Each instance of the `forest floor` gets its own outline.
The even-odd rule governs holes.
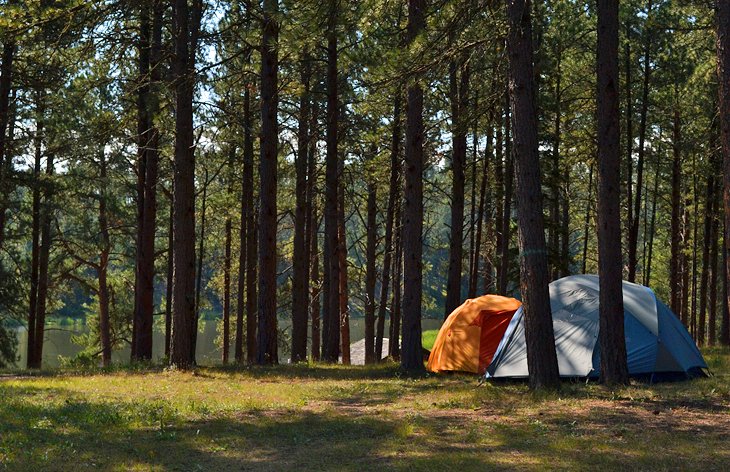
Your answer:
[[[204,368],[188,373],[151,368],[77,372],[60,370],[30,374],[8,371],[0,374],[0,470],[212,470],[406,470],[565,469],[726,470],[730,456],[730,350],[706,350],[705,355],[715,376],[694,381],[648,385],[642,382],[614,390],[592,383],[564,382],[559,393],[530,393],[524,383],[483,383],[473,376],[444,375],[405,379],[396,366],[354,367],[315,365],[227,368]]]

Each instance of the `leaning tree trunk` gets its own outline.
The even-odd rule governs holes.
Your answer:
[[[277,0],[264,0],[261,53],[261,148],[259,165],[260,179],[259,250],[258,334],[257,364],[278,364],[276,303],[277,261],[277,177],[278,131],[277,117],[278,109],[278,35],[279,29],[277,18],[279,9]]]
[[[724,252],[730,251],[730,2],[722,0],[716,0],[716,22],[717,34],[716,47],[718,59],[719,93],[719,110],[723,159],[723,175],[724,226]],[[723,303],[725,318],[730,311],[730,298],[726,295]],[[730,264],[725,264],[725,284],[730,278]],[[723,336],[726,342],[730,341],[727,327]]]
[[[509,27],[507,50],[509,61],[509,81],[512,109],[512,125],[514,132],[514,154],[518,209],[521,284],[530,388],[534,389],[545,388],[556,388],[559,384],[558,367],[554,339],[548,286],[549,278],[543,215],[543,205],[538,148],[537,119],[533,86],[533,60],[532,33],[529,0],[507,0]]]
[[[405,182],[403,220],[403,251],[404,273],[401,367],[406,371],[419,372],[424,371],[421,334],[422,294],[423,192],[423,145],[424,141],[423,104],[423,89],[419,82],[411,81],[407,88],[407,118],[405,148]],[[426,0],[408,0],[408,21],[406,35],[406,43],[411,46],[426,27],[425,15]]]
[[[291,358],[292,362],[298,362],[306,360],[308,312],[309,306],[309,246],[307,242],[307,233],[308,229],[306,223],[308,210],[307,193],[307,180],[309,140],[310,108],[309,85],[311,73],[311,60],[305,50],[300,63],[303,89],[300,99],[297,138],[297,152],[295,160],[295,169],[296,175],[295,194],[296,198],[293,253],[292,322],[292,345]]]
[[[173,180],[174,208],[174,226],[173,231],[174,245],[173,304],[173,334],[170,360],[171,364],[183,369],[190,368],[193,364],[192,345],[193,329],[195,320],[195,155],[193,117],[193,104],[195,77],[195,56],[202,6],[201,0],[194,0],[190,8],[187,0],[174,0],[174,20],[175,56],[173,62],[173,76],[175,80],[175,128],[176,132],[175,141]]]

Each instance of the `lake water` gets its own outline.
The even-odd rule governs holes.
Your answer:
[[[46,327],[43,354],[43,367],[57,367],[60,363],[59,357],[73,357],[81,351],[81,347],[72,341],[72,336],[86,332],[87,328],[83,323],[68,325],[50,325]],[[218,335],[216,321],[201,321],[197,340],[196,353],[196,359],[199,365],[212,365],[221,363],[221,348],[215,343]],[[21,367],[26,366],[27,334],[26,328],[19,328],[17,332],[19,342],[18,347],[19,360],[16,366]],[[360,318],[352,318],[350,322],[351,343],[364,339],[364,320]],[[164,332],[155,330],[153,334],[153,358],[158,360],[164,357]],[[128,345],[123,349],[114,351],[112,357],[113,362],[124,363],[130,362],[130,349]],[[423,318],[422,323],[423,330],[438,329],[443,321],[439,319]],[[279,355],[282,362],[286,362],[289,357],[289,349],[280,349]],[[289,330],[290,326],[290,320],[279,320],[280,326]],[[231,346],[231,359],[233,359],[233,346]],[[384,331],[388,332],[388,320]]]

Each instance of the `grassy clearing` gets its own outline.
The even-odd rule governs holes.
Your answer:
[[[730,459],[730,352],[717,350],[706,353],[715,377],[695,381],[657,385],[637,384],[611,391],[595,384],[565,383],[560,393],[532,394],[522,383],[478,384],[475,377],[456,375],[403,378],[394,365],[360,368],[318,365],[284,366],[269,368],[204,368],[192,373],[159,370],[96,372],[53,371],[27,377],[10,372],[0,377],[0,470],[332,470],[393,469],[397,470],[572,469],[614,468],[659,470],[674,469],[696,470],[723,469]]]

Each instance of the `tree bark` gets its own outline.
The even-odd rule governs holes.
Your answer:
[[[32,189],[32,213],[30,281],[27,354],[26,360],[28,368],[40,368],[40,362],[35,358],[36,346],[36,322],[38,299],[39,267],[41,203],[41,169],[43,153],[43,138],[45,123],[44,115],[45,111],[43,92],[38,91],[36,101],[36,128],[34,138],[34,144],[35,150]]]
[[[7,202],[6,180],[10,177],[8,171],[13,168],[10,164],[11,158],[7,152],[6,137],[11,115],[10,110],[10,99],[12,84],[13,62],[16,49],[15,43],[10,40],[5,40],[3,44],[2,59],[0,65],[0,193],[0,226],[0,250],[3,246],[4,238],[5,222]],[[4,162],[7,158],[8,163]]]
[[[647,255],[645,264],[644,282],[643,284],[648,287],[651,286],[651,275],[655,229],[656,218],[659,180],[661,167],[657,161],[655,171],[653,192],[652,197],[651,214],[649,224],[648,233],[645,237],[645,243],[649,248],[645,251]]]
[[[715,5],[716,11],[716,47],[718,59],[720,129],[721,133],[721,144],[723,159],[723,177],[724,227],[724,252],[730,251],[730,2],[717,0]],[[725,318],[730,310],[730,298],[726,295],[723,303]],[[730,276],[730,264],[725,263],[724,281],[726,285]],[[730,341],[727,324],[726,323],[723,337],[726,342]]]
[[[278,132],[277,116],[278,110],[278,38],[279,28],[277,17],[279,11],[278,0],[264,0],[261,53],[261,150],[259,167],[260,177],[259,251],[258,332],[257,364],[278,364],[276,299],[277,265],[276,245],[277,225],[277,178]]]
[[[176,109],[175,126],[176,132],[173,177],[174,211],[174,236],[173,311],[173,331],[170,364],[182,369],[190,368],[194,363],[192,352],[192,337],[197,334],[193,331],[195,320],[195,152],[193,132],[193,103],[195,79],[195,55],[202,8],[202,0],[194,0],[190,8],[187,0],[175,0],[173,29],[175,42],[175,56],[173,62]]]
[[[652,14],[653,0],[648,0],[647,15],[647,20],[645,23],[644,40],[644,69],[642,99],[642,105],[640,114],[639,133],[639,143],[637,165],[637,179],[633,215],[630,228],[628,242],[628,280],[635,283],[637,264],[637,247],[640,218],[644,167],[645,146],[649,100],[649,89],[651,72],[650,59],[652,33],[648,29],[649,23],[648,19]]]
[[[531,389],[558,388],[559,380],[548,288],[549,277],[543,215],[543,202],[540,175],[534,84],[532,34],[529,0],[507,0],[507,7],[509,27],[507,50],[509,61],[509,83],[512,108],[512,126],[514,130],[514,153],[518,208],[521,284],[529,376]]]
[[[710,256],[712,241],[712,222],[715,203],[715,181],[714,172],[709,173],[706,190],[704,223],[703,238],[702,269],[700,281],[700,285],[699,316],[697,322],[696,337],[696,341],[699,346],[704,346],[706,339],[707,307],[708,295],[708,287],[710,267]]]
[[[137,202],[138,216],[136,266],[135,309],[133,318],[132,351],[131,355],[133,360],[150,360],[152,356],[152,336],[154,301],[154,274],[156,219],[156,189],[158,174],[159,146],[159,132],[154,123],[155,117],[159,111],[159,104],[156,88],[160,78],[161,47],[163,6],[161,1],[157,0],[149,5],[141,5],[139,50],[138,131],[138,165]],[[150,10],[152,14],[152,23],[150,23]]]
[[[385,250],[383,260],[382,281],[380,295],[374,355],[377,362],[383,358],[382,352],[385,321],[387,306],[389,286],[391,282],[391,269],[394,250],[394,224],[396,208],[401,195],[400,176],[401,163],[400,158],[401,136],[401,105],[402,97],[401,92],[396,92],[394,99],[393,124],[392,132],[390,174],[388,204],[386,216],[385,239]],[[391,326],[392,324],[392,316],[395,306],[391,304]],[[394,342],[391,336],[390,343]]]
[[[469,69],[463,62],[451,61],[450,66],[450,96],[452,120],[452,190],[450,232],[450,244],[444,319],[461,303],[461,288],[463,265],[463,242],[465,195],[465,170],[467,146],[467,126],[463,116],[466,112],[468,97]]]
[[[46,157],[46,180],[43,184],[43,201],[41,205],[40,224],[40,241],[38,273],[38,290],[35,332],[35,362],[38,368],[41,368],[44,343],[45,320],[47,312],[47,304],[50,281],[49,273],[50,251],[52,240],[51,230],[53,207],[53,195],[51,178],[54,172],[54,158],[53,153],[48,153]]]
[[[105,153],[103,147],[100,151],[100,173],[99,177],[100,183],[100,192],[98,214],[98,218],[101,240],[101,246],[98,270],[98,276],[99,290],[98,294],[99,304],[99,330],[103,367],[108,367],[111,362],[112,349],[111,342],[110,319],[109,304],[110,306],[109,288],[107,280],[108,265],[111,247],[108,221],[107,206],[107,166]]]
[[[308,152],[309,148],[310,100],[309,86],[311,73],[311,59],[305,50],[300,62],[303,91],[300,98],[297,138],[297,153],[295,159],[296,182],[295,193],[296,197],[293,254],[292,322],[292,362],[299,362],[307,359],[307,324],[309,313],[309,252],[310,248],[307,242],[307,227],[306,223],[308,211],[307,190]]]
[[[392,310],[390,323],[389,356],[395,361],[400,360],[400,345],[402,294],[403,264],[402,229],[402,224],[401,213],[402,203],[400,199],[396,202],[395,217],[395,221],[397,226],[394,230],[394,237],[393,280],[393,291]]]
[[[582,259],[582,269],[581,273],[585,275],[587,268],[588,243],[589,239],[589,231],[591,215],[591,209],[593,202],[593,184],[594,164],[592,161],[589,168],[588,197],[586,201],[586,206],[584,228],[583,254]]]
[[[375,341],[375,308],[376,258],[377,232],[376,224],[377,214],[377,189],[373,178],[368,179],[367,188],[367,222],[366,251],[365,302],[365,364],[371,364],[379,360],[379,355],[376,360]],[[374,154],[377,149],[373,149]]]
[[[345,226],[344,193],[345,193],[344,180],[344,161],[340,159],[339,166],[338,213],[338,246],[337,257],[339,262],[340,272],[338,302],[339,300],[339,337],[341,342],[340,351],[343,364],[350,365],[351,361],[350,352],[350,335],[349,318],[348,295],[348,273],[347,250]]]
[[[311,304],[310,308],[311,324],[311,357],[313,361],[319,361],[321,352],[321,327],[320,323],[321,295],[321,285],[319,265],[319,252],[318,235],[320,224],[320,218],[316,198],[318,194],[317,187],[318,170],[317,165],[318,121],[319,110],[318,101],[313,101],[309,127],[309,139],[307,191],[308,213],[308,238],[311,276],[310,283],[310,296]]]
[[[172,324],[173,281],[174,279],[174,197],[170,193],[170,204],[168,220],[168,240],[167,261],[166,294],[165,321],[165,357],[170,360],[171,352]]]
[[[624,314],[622,288],[621,230],[620,171],[621,164],[620,151],[618,52],[619,7],[618,0],[598,0],[598,42],[597,46],[598,146],[599,170],[598,213],[599,276],[600,293],[599,298],[599,340],[601,352],[600,368],[602,382],[609,385],[628,383],[628,372],[624,325]]]
[[[207,207],[207,202],[209,179],[208,171],[206,168],[204,172],[202,193],[201,210],[200,233],[199,245],[197,255],[198,256],[195,289],[195,302],[194,315],[192,323],[190,345],[192,364],[196,363],[197,334],[199,324],[202,288],[202,272],[205,256],[205,247]]]
[[[339,300],[340,278],[340,262],[338,256],[338,167],[338,117],[339,111],[337,62],[338,58],[337,39],[337,15],[338,1],[330,0],[327,37],[327,73],[326,160],[324,217],[325,223],[325,242],[324,246],[325,264],[324,272],[325,282],[325,295],[324,299],[322,359],[326,362],[337,363],[339,355],[340,331],[340,307]]]
[[[423,111],[423,90],[419,81],[413,80],[407,86],[407,118],[405,148],[405,183],[403,219],[403,260],[404,264],[403,313],[401,366],[404,370],[412,372],[423,372],[424,368],[421,338],[422,288],[423,196],[423,152],[424,134]],[[425,29],[425,14],[426,4],[425,0],[408,0],[408,21],[406,35],[406,44],[410,46]]]
[[[719,243],[718,218],[717,212],[719,205],[717,195],[715,195],[715,201],[713,206],[711,230],[710,269],[709,292],[709,308],[708,319],[707,342],[707,346],[714,346],[716,341],[717,313],[717,294],[718,276],[717,272],[718,266],[718,247]]]
[[[248,321],[249,314],[246,310],[249,302],[247,290],[249,286],[249,263],[255,264],[255,254],[250,254],[249,235],[255,231],[250,216],[253,212],[253,162],[252,119],[250,105],[250,87],[248,83],[244,90],[243,107],[244,144],[242,160],[242,186],[240,206],[241,218],[241,225],[239,235],[240,244],[239,261],[236,336],[234,356],[237,363],[243,363],[244,359],[243,349],[244,343],[244,315],[247,320],[246,329],[250,329],[251,325]],[[251,337],[247,331],[247,345]],[[255,341],[255,322],[253,338]],[[248,51],[248,58],[250,61],[250,51]]]
[[[223,319],[223,329],[222,362],[225,366],[229,362],[230,346],[231,297],[231,283],[232,231],[232,220],[229,212],[226,216],[224,228],[225,239],[224,246],[224,265],[223,269],[224,275]],[[228,197],[227,201],[233,202],[233,167],[235,160],[235,147],[231,146],[229,158],[229,163],[228,175],[226,180]]]
[[[675,105],[673,120],[673,147],[672,170],[671,217],[671,251],[669,272],[670,282],[670,307],[673,312],[679,316],[682,312],[681,307],[682,282],[681,259],[681,220],[682,216],[681,197],[681,165],[682,161],[681,154],[681,118],[679,106]]]
[[[507,102],[505,106],[505,117],[504,148],[505,160],[504,189],[501,224],[501,234],[502,234],[500,251],[501,255],[500,267],[501,273],[499,277],[500,283],[498,293],[506,295],[508,286],[510,265],[509,248],[511,237],[511,224],[512,202],[514,179],[514,157],[511,150],[512,146],[511,120],[510,116],[511,112],[510,95],[509,91],[505,95]]]

